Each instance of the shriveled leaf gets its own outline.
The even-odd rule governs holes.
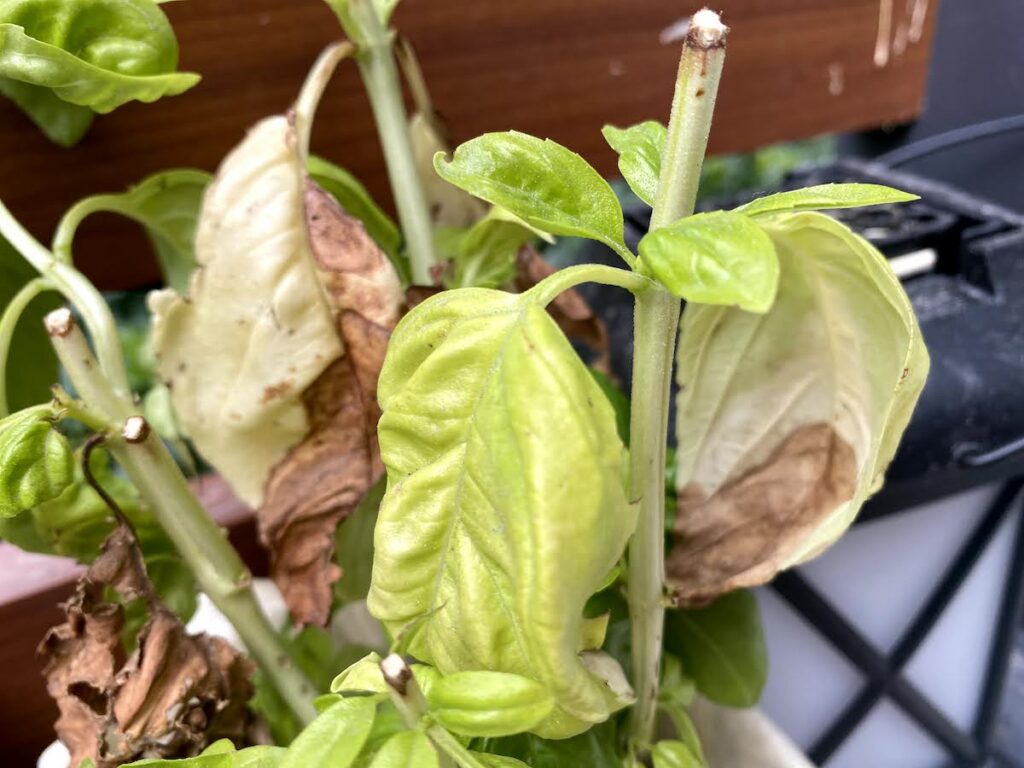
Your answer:
[[[317,717],[292,743],[280,764],[280,768],[347,768],[352,765],[359,754],[370,733],[375,715],[376,703],[373,699],[365,697],[354,697],[338,701]]]
[[[642,266],[648,270],[675,295],[694,303],[734,305],[751,312],[763,313],[769,309],[775,297],[779,278],[779,266],[772,241],[759,226],[741,214],[717,211],[687,217],[669,226],[651,231],[640,241],[639,248]]]
[[[666,740],[657,743],[652,752],[652,757],[655,768],[706,768],[704,763],[683,741]]]
[[[558,295],[548,306],[548,311],[568,337],[583,343],[593,354],[592,367],[605,374],[611,374],[611,354],[607,330],[603,321],[597,316],[584,298],[574,287]],[[520,249],[516,262],[516,289],[523,293],[557,271],[532,247]]]
[[[150,0],[56,0],[46,3],[44,12],[38,0],[12,0],[0,6],[0,77],[29,86],[45,89],[64,102],[104,114],[131,100],[150,102],[167,95],[178,95],[198,83],[199,75],[177,72],[178,48],[172,27],[163,12]],[[48,134],[66,145],[75,142],[87,127],[84,112],[57,108],[55,101],[18,85],[4,89],[36,121],[44,124]]]
[[[861,183],[832,183],[767,195],[756,199],[736,209],[736,212],[750,216],[799,211],[837,209],[906,202],[919,199],[919,196],[881,185]]]
[[[431,716],[447,730],[465,737],[498,737],[512,735],[531,730],[549,716],[554,706],[554,700],[544,685],[534,680],[510,673],[481,671],[466,671],[443,677],[433,685],[427,697]]]
[[[368,768],[437,768],[440,764],[437,752],[426,735],[419,731],[407,731],[393,735],[377,753]]]
[[[50,630],[40,647],[48,690],[60,709],[56,732],[71,752],[73,764],[90,757],[98,768],[113,768],[138,757],[194,756],[217,738],[242,739],[249,719],[246,703],[253,691],[249,680],[253,666],[222,639],[187,635],[183,624],[156,599],[132,533],[121,525],[105,542],[102,553],[80,580],[73,598],[66,604],[67,622]],[[124,613],[120,605],[103,601],[106,588],[114,589],[125,601],[143,599],[150,607],[151,617],[139,635],[137,648],[122,666],[119,649]]]
[[[609,146],[619,154],[618,166],[623,177],[635,194],[648,205],[653,206],[657,195],[658,183],[661,171],[662,156],[667,138],[667,128],[657,121],[650,120],[623,129],[607,124],[601,131]]]
[[[76,229],[88,215],[99,212],[118,213],[135,221],[145,229],[154,247],[166,284],[181,294],[187,290],[189,278],[196,265],[194,254],[195,231],[203,195],[212,178],[206,171],[191,169],[173,169],[151,175],[121,194],[99,195],[87,198],[75,205],[63,219],[54,244],[54,251],[70,259],[72,242]]]
[[[49,88],[0,76],[0,94],[11,100],[29,117],[48,139],[63,147],[71,147],[78,143],[91,127],[96,114],[92,109],[64,101]]]
[[[8,518],[16,516],[58,496],[72,483],[74,475],[73,455],[67,440],[55,427],[56,414],[50,405],[40,405],[21,410],[0,420],[0,517]]]
[[[926,379],[929,361],[913,311],[901,285],[880,253],[839,223],[820,213],[780,215],[762,223],[777,251],[780,264],[779,293],[771,310],[763,315],[708,305],[688,304],[683,317],[679,364],[676,544],[668,558],[668,579],[679,605],[701,605],[733,589],[765,583],[779,571],[819,554],[846,529],[867,497],[879,487]]]
[[[666,614],[665,647],[679,657],[703,696],[721,705],[739,708],[756,706],[767,679],[768,659],[756,598],[749,592],[741,590],[721,596],[705,608],[671,611]]]
[[[396,329],[378,390],[384,413],[378,431],[390,482],[377,525],[370,611],[397,635],[409,628],[407,652],[449,674],[471,670],[505,671],[531,678],[547,686],[557,701],[555,712],[534,731],[543,735],[567,737],[605,719],[623,703],[576,655],[583,632],[583,607],[621,556],[636,519],[626,495],[626,457],[609,403],[547,312],[526,298],[483,289],[458,289],[430,298],[407,315]],[[573,579],[565,579],[565,563],[572,563]]]
[[[622,211],[611,187],[583,158],[555,142],[514,131],[486,134],[459,146],[450,160],[438,153],[433,163],[439,175],[449,182],[484,200],[508,210],[532,226],[551,234],[584,237],[597,240],[622,253],[626,251]]]

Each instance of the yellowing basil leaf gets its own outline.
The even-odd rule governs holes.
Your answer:
[[[655,768],[706,768],[703,762],[684,742],[667,740],[658,742],[652,752],[652,757]]]
[[[369,768],[437,768],[440,764],[438,754],[426,735],[420,731],[405,731],[392,736],[376,754],[369,764]]]
[[[549,716],[554,706],[554,700],[545,686],[531,679],[505,672],[467,671],[443,677],[433,685],[427,697],[431,716],[447,730],[465,737],[496,737],[507,736],[531,730]]]
[[[14,517],[58,496],[72,483],[74,476],[74,464],[72,452],[66,439],[54,426],[54,410],[48,405],[39,405],[19,411],[0,420],[0,517],[7,518]]]
[[[675,528],[679,539],[668,559],[668,580],[680,605],[700,605],[734,589],[765,583],[779,571],[819,554],[847,528],[868,496],[879,488],[926,379],[929,361],[911,305],[885,258],[868,243],[825,214],[805,213],[775,216],[760,223],[775,245],[780,265],[779,293],[769,313],[755,315],[731,308],[692,304],[684,312],[678,365],[677,460],[678,511]]]
[[[470,670],[511,672],[543,683],[556,699],[556,710],[534,732],[559,739],[583,731],[625,704],[576,654],[583,635],[583,607],[621,556],[636,520],[626,494],[626,455],[609,402],[545,309],[519,296],[482,289],[458,289],[439,294],[419,305],[402,320],[393,337],[377,393],[383,409],[378,435],[390,483],[378,518],[369,608],[396,636],[409,627],[408,652],[447,675]],[[572,563],[573,579],[565,579],[566,564]]]
[[[180,293],[187,291],[189,277],[195,267],[194,246],[195,232],[204,193],[212,178],[207,172],[193,169],[174,169],[153,174],[121,194],[99,195],[84,199],[71,208],[62,220],[54,242],[54,252],[70,261],[72,242],[77,228],[88,215],[99,212],[118,213],[135,221],[145,229],[152,242],[167,286]]]
[[[756,599],[749,591],[741,590],[721,596],[706,608],[672,611],[666,613],[665,646],[680,659],[702,695],[718,704],[739,708],[756,706],[767,679],[768,658]]]
[[[62,101],[104,114],[131,100],[150,102],[167,95],[177,95],[197,84],[199,75],[177,72],[178,48],[174,33],[164,13],[150,0],[54,0],[43,4],[38,0],[12,0],[0,6],[0,77],[52,91]],[[24,90],[15,88],[15,101],[32,103],[30,115],[36,120],[57,119],[50,132],[67,143],[81,133],[82,118],[57,111],[38,96],[29,98]]]
[[[369,735],[374,721],[377,703],[374,699],[367,697],[354,697],[340,700],[318,716],[291,744],[280,763],[280,768],[347,768],[354,763]]]
[[[538,238],[536,232],[523,224],[509,219],[501,208],[492,208],[489,213],[457,238],[451,255],[453,274],[448,287],[470,287],[497,288],[511,281],[516,275],[517,257],[522,246]]]
[[[544,140],[513,130],[506,133],[489,133],[458,146],[450,160],[440,153],[434,159],[435,168],[442,178],[479,198],[506,209],[533,227],[552,234],[590,238],[604,243],[621,254],[628,251],[623,241],[624,231],[622,212],[614,192],[604,179],[581,156],[550,140]]]
[[[743,215],[721,211],[687,217],[669,226],[651,231],[640,241],[639,248],[642,268],[648,270],[675,295],[693,303],[734,305],[751,312],[763,313],[770,308],[778,286],[779,266],[772,241],[759,226]]]
[[[96,114],[91,109],[64,101],[48,88],[0,76],[0,94],[14,102],[51,141],[63,147],[73,147],[86,134],[93,122]]]
[[[836,183],[815,186],[763,196],[737,208],[736,212],[750,216],[799,211],[837,209],[906,202],[918,199],[919,196],[881,185],[861,183]]]
[[[661,171],[662,155],[667,138],[667,128],[657,121],[650,120],[625,128],[606,125],[601,131],[608,145],[619,154],[618,166],[623,177],[635,194],[648,205],[653,206],[657,193],[658,183]]]

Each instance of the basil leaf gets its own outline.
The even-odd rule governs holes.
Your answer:
[[[487,215],[467,230],[456,235],[450,249],[450,256],[453,267],[453,275],[448,287],[470,287],[497,288],[511,281],[516,275],[516,259],[522,246],[536,239],[537,235],[534,231],[521,223],[509,220],[507,213],[498,208],[492,208]]]
[[[769,312],[759,316],[729,308],[692,304],[684,310],[678,369],[680,391],[677,403],[677,542],[667,561],[669,582],[680,605],[700,605],[726,592],[767,582],[779,571],[821,553],[849,526],[866,498],[879,487],[924,384],[930,362],[910,302],[883,255],[844,226],[822,213],[777,215],[760,223],[774,243],[781,266],[777,299]]]
[[[551,140],[542,140],[520,132],[512,131],[505,133],[489,133],[460,145],[449,160],[440,152],[435,157],[434,164],[439,175],[456,186],[484,200],[506,209],[533,227],[552,234],[590,238],[604,243],[631,261],[632,257],[624,243],[624,228],[622,212],[615,194],[605,180],[582,157]]]
[[[443,677],[433,685],[427,697],[431,715],[441,726],[454,733],[468,737],[498,737],[512,735],[530,730],[540,724],[551,712],[554,706],[554,699],[544,686],[533,680],[518,675],[501,672],[469,671]]]
[[[377,753],[368,768],[437,768],[440,764],[438,754],[427,736],[419,731],[406,731],[393,735]]]
[[[735,212],[751,216],[800,211],[837,209],[904,202],[919,199],[919,196],[881,185],[860,183],[836,183],[815,186],[763,196],[737,208]]]
[[[372,698],[356,697],[341,700],[331,706],[303,730],[287,750],[280,764],[280,768],[349,768],[358,756],[371,731],[377,704]]]
[[[73,454],[67,440],[54,426],[55,413],[50,405],[39,405],[16,412],[0,421],[0,487],[0,517],[8,518],[16,516],[58,496],[72,483],[74,476]]]
[[[526,763],[511,757],[483,753],[472,751],[471,754],[481,763],[488,768],[529,768]]]
[[[277,768],[281,763],[286,752],[285,748],[273,746],[252,746],[239,751],[235,755],[235,760],[233,768]]]
[[[402,238],[401,233],[393,219],[379,207],[362,184],[348,171],[318,156],[312,155],[307,159],[307,168],[310,178],[334,197],[346,212],[362,222],[367,232],[374,241],[402,271],[407,266],[400,262],[399,255]]]
[[[457,289],[439,294],[416,307],[397,326],[377,390],[383,412],[378,433],[390,484],[378,517],[369,610],[397,636],[411,626],[407,652],[437,667],[442,674],[482,669],[520,674],[546,685],[556,699],[556,710],[534,731],[543,735],[572,736],[627,704],[576,653],[583,636],[583,607],[621,556],[636,520],[626,492],[627,459],[609,402],[548,313],[525,297],[481,289]],[[573,579],[565,579],[565,564],[572,562]]]
[[[751,312],[765,313],[774,301],[779,279],[779,266],[772,241],[759,226],[745,216],[730,212],[718,211],[687,217],[669,226],[651,231],[640,241],[639,248],[642,267],[648,270],[675,295],[694,303],[734,305]]]
[[[756,706],[767,679],[768,659],[756,598],[750,592],[742,590],[722,596],[705,608],[666,612],[665,647],[680,659],[702,695],[721,705],[740,708]]]
[[[625,128],[620,128],[610,125],[603,126],[602,133],[608,145],[619,154],[618,166],[623,177],[634,193],[644,202],[653,207],[657,194],[658,183],[661,171],[662,156],[667,138],[667,128],[657,121],[650,120]]]
[[[654,768],[705,768],[703,761],[691,751],[689,747],[681,741],[660,741],[655,746],[652,753]]]
[[[213,177],[207,172],[191,169],[174,169],[153,174],[121,194],[99,195],[84,199],[71,208],[62,220],[54,242],[54,252],[70,261],[72,241],[79,225],[89,215],[99,212],[118,213],[131,219],[144,227],[154,247],[166,284],[180,293],[187,293],[189,277],[196,266],[194,251],[195,232],[204,193]]]
[[[0,94],[11,100],[29,117],[48,139],[63,147],[71,147],[78,143],[92,125],[95,115],[91,109],[64,101],[48,88],[0,76]]]
[[[623,764],[617,755],[617,734],[614,721],[609,721],[572,738],[561,740],[546,740],[532,734],[522,734],[506,738],[484,740],[482,748],[488,752],[521,760],[532,768],[565,768],[577,766],[591,768],[622,768]],[[502,762],[494,765],[504,768]]]
[[[379,508],[387,484],[382,477],[366,494],[357,506],[355,510],[335,532],[336,542],[334,560],[342,569],[343,578],[337,580],[333,586],[335,596],[342,604],[366,599],[370,586],[373,556],[373,537]]]
[[[215,753],[213,754],[206,754],[180,759],[146,759],[126,764],[122,768],[236,768],[235,755],[231,753]]]
[[[150,0],[9,0],[0,7],[0,77],[47,89],[63,101],[104,114],[131,100],[150,102],[163,96],[180,94],[198,82],[198,75],[177,72],[178,46],[170,24],[163,12]],[[29,97],[22,91],[15,100],[21,105],[31,102],[31,116],[36,120],[53,120],[49,132],[68,142],[80,131],[83,118],[52,110],[52,100],[47,108],[39,107],[40,97]]]

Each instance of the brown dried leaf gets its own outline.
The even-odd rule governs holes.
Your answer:
[[[784,565],[788,556],[839,504],[852,498],[856,490],[858,472],[854,449],[825,422],[798,427],[764,463],[725,484],[709,498],[699,487],[689,486],[679,496],[675,529],[678,539],[666,562],[667,577],[677,605],[693,607],[704,605],[723,593],[768,582]]]
[[[104,544],[103,552],[79,581],[74,595],[64,606],[68,621],[50,630],[39,647],[48,689],[61,711],[55,729],[72,754],[72,765],[90,757],[98,768],[111,768],[140,758],[175,758],[196,755],[208,744],[220,738],[243,739],[249,720],[247,703],[252,694],[252,664],[222,640],[201,635],[189,636],[176,616],[156,601],[132,533],[120,525]],[[145,597],[153,613],[139,635],[137,650],[124,662],[119,636],[124,624],[124,606],[103,600],[105,587],[115,588],[126,600]]]
[[[380,413],[376,398],[377,381],[391,333],[400,315],[403,297],[398,278],[385,254],[373,243],[360,222],[346,214],[332,197],[309,181],[305,193],[306,214],[312,253],[321,272],[321,279],[335,312],[338,332],[345,349],[344,354],[327,368],[302,396],[311,430],[270,473],[258,518],[263,540],[271,551],[271,572],[297,624],[327,624],[332,597],[331,585],[341,574],[331,560],[335,542],[335,530],[383,473],[375,429]]]
[[[597,317],[589,305],[575,288],[562,292],[548,307],[549,312],[569,338],[578,340],[587,346],[595,355],[591,366],[607,375],[611,375],[611,361],[608,334],[603,321]],[[557,271],[531,246],[524,246],[519,252],[517,259],[516,289],[520,292],[524,292]]]

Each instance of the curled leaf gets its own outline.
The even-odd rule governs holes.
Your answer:
[[[692,304],[684,312],[679,362],[676,544],[667,561],[669,583],[679,604],[700,605],[727,591],[768,582],[778,571],[817,555],[836,539],[854,519],[863,501],[879,487],[928,374],[928,357],[910,303],[882,254],[842,225],[819,213],[783,214],[761,222],[775,246],[781,267],[777,300],[767,314],[757,315],[731,308]]]
[[[21,410],[0,420],[0,518],[10,518],[32,509],[59,496],[73,481],[74,473],[73,455],[66,438],[55,428],[53,407],[46,405],[39,405]]]
[[[803,211],[828,210],[907,202],[918,199],[916,195],[882,185],[861,183],[835,183],[812,186],[763,196],[737,208],[736,212],[749,216],[756,216]]]
[[[623,177],[636,195],[650,206],[654,205],[661,171],[662,157],[667,139],[667,128],[657,121],[650,120],[623,129],[607,124],[601,131],[609,146],[619,154],[618,166]]]

